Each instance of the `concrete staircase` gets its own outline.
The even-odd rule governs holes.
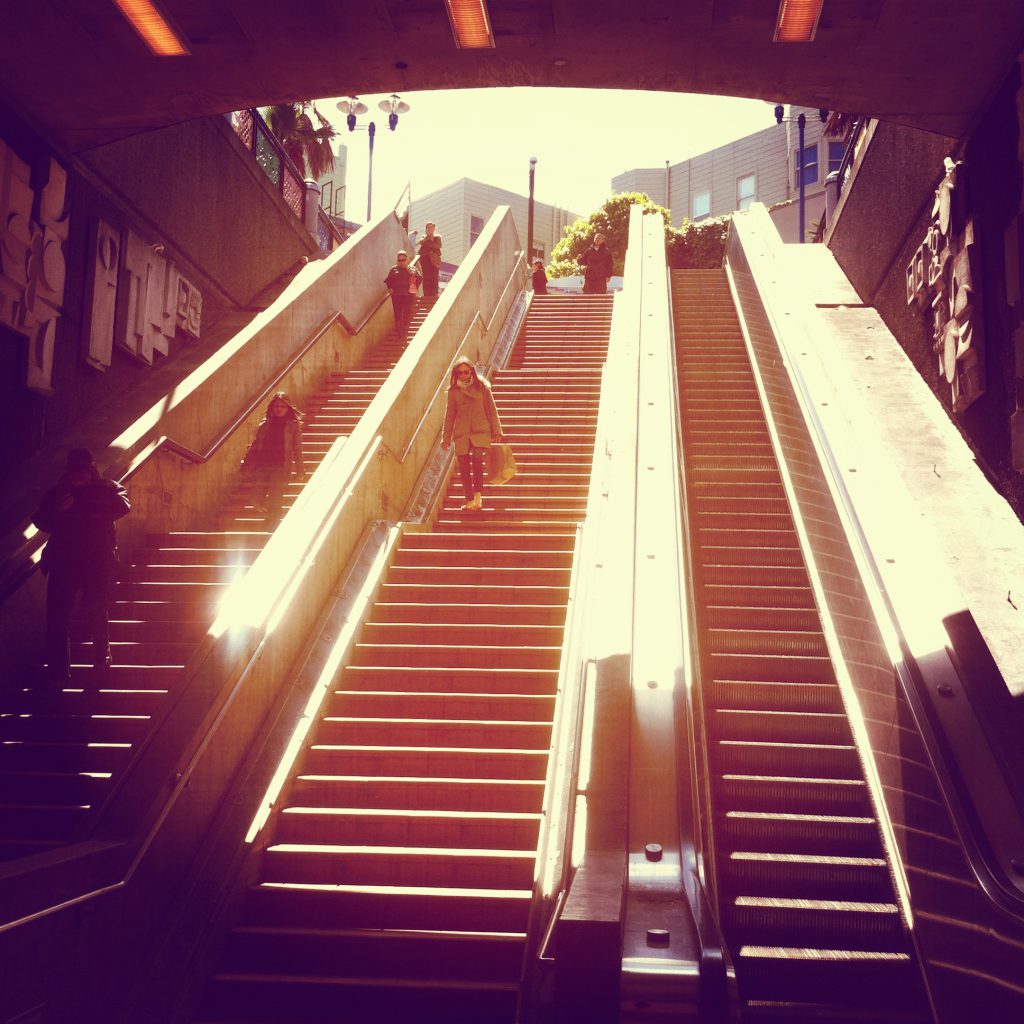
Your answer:
[[[520,467],[516,479],[498,488],[485,485],[483,512],[462,512],[456,473],[449,483],[438,520],[429,532],[406,532],[358,637],[288,782],[264,852],[260,881],[247,892],[242,919],[229,935],[221,964],[209,983],[199,1017],[202,1022],[397,1021],[497,1024],[514,1021],[535,860],[576,525],[584,516],[603,358],[610,324],[611,298],[535,298],[506,369],[496,375],[493,393]]]
[[[262,514],[254,509],[244,481],[219,515],[219,529],[153,535],[122,570],[110,606],[111,668],[102,672],[91,667],[91,646],[79,621],[73,626],[71,681],[65,685],[49,682],[41,672],[7,684],[0,694],[0,860],[51,849],[81,836],[97,809],[115,787],[184,677],[184,667],[215,616],[217,604],[230,584],[250,566],[270,536]],[[318,390],[306,412],[303,448],[306,468],[312,471],[338,435],[350,432],[403,351],[405,342],[393,333],[372,350],[359,368],[330,377]],[[284,501],[287,509],[304,482],[294,478]],[[422,305],[409,329],[412,335],[430,308]]]
[[[745,1020],[798,1021],[807,1020],[914,1021],[927,1019],[918,969],[908,943],[874,813],[830,658],[727,281],[723,271],[674,271],[671,277],[701,658],[719,889],[719,912],[737,975]]]

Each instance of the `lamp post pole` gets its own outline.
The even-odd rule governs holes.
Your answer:
[[[534,229],[534,192],[535,170],[537,159],[536,157],[530,157],[529,182],[528,217],[527,236],[527,266],[529,267],[532,261]]]
[[[372,189],[373,167],[373,154],[375,134],[375,124],[372,120],[368,125],[369,153],[368,170],[367,214],[366,217],[367,224],[371,220],[372,212]]]
[[[799,189],[799,243],[805,243],[805,186],[803,166],[806,117],[802,112],[797,117],[798,133],[798,157],[797,161]]]

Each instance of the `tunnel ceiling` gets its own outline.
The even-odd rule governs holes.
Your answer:
[[[110,0],[31,0],[0,9],[0,100],[61,149],[72,153],[128,135],[201,116],[272,102],[327,96],[483,86],[552,86],[663,90],[764,98],[865,114],[955,136],[964,136],[1024,43],[1024,4],[1019,0],[930,0],[825,0],[816,39],[807,44],[772,42],[777,0],[488,0],[496,46],[488,50],[457,50],[442,0],[367,0],[290,4],[275,0],[159,0],[191,47],[190,57],[154,58]]]

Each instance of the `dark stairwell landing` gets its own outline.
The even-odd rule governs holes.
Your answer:
[[[896,896],[864,776],[843,705],[724,271],[676,271],[671,278],[704,707],[707,734],[720,916],[737,976],[745,1020],[837,1019],[877,1022],[931,1020]]]
[[[450,481],[433,530],[405,533],[357,639],[287,784],[263,856],[260,880],[246,895],[242,919],[228,937],[221,965],[208,983],[198,1022],[327,1021],[511,1022],[515,1019],[526,926],[531,900],[554,701],[577,525],[585,514],[600,384],[611,319],[611,298],[535,297],[505,369],[495,373],[494,396],[519,464],[518,476],[500,488],[485,486],[483,512],[464,512],[456,473]]]

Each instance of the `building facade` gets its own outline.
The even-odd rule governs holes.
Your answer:
[[[528,197],[468,178],[464,178],[422,197],[413,199],[410,209],[410,235],[414,240],[423,235],[426,222],[433,222],[443,241],[443,257],[446,264],[459,265],[496,208],[503,205],[509,205],[520,238],[525,245],[528,237]],[[565,228],[578,219],[578,215],[570,211],[534,200],[533,252],[530,257],[549,261],[553,247],[561,238]]]
[[[818,109],[787,105],[782,124],[771,124],[761,131],[664,168],[639,168],[626,171],[612,179],[613,192],[643,192],[670,210],[673,224],[726,215],[746,208],[754,201],[767,205],[784,241],[799,240],[799,114],[805,117],[802,171],[805,195],[805,232],[810,232],[824,211],[824,181],[830,171],[838,169],[845,148],[841,140],[827,137]],[[772,120],[771,109],[766,107],[766,120]]]

